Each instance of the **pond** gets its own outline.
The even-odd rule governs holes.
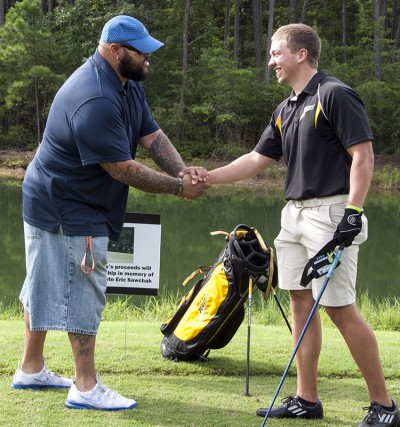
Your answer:
[[[222,186],[218,188],[213,188],[206,197],[196,201],[186,201],[171,196],[147,194],[131,189],[127,212],[155,213],[160,215],[161,229],[160,293],[166,292],[182,293],[181,282],[200,265],[213,264],[225,243],[223,235],[211,236],[210,232],[219,230],[231,232],[237,224],[245,224],[257,228],[267,243],[272,246],[280,227],[280,212],[285,202],[281,191],[266,191],[259,188],[240,188],[232,186]],[[364,207],[369,220],[369,240],[361,246],[357,287],[359,291],[368,291],[369,295],[378,298],[399,296],[400,248],[400,195],[391,193],[369,194]],[[2,242],[0,256],[0,299],[7,304],[17,300],[25,274],[23,228],[21,216],[21,189],[20,185],[6,186],[0,183],[0,224],[2,235]]]

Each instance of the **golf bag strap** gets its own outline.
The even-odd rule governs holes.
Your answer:
[[[226,236],[228,238],[230,235],[230,233],[223,231],[214,231],[209,233],[212,235],[217,235],[222,234]]]
[[[207,265],[202,265],[204,266],[200,266],[194,271],[183,281],[182,286],[186,286],[187,283],[197,275],[201,273],[203,273],[203,274],[211,270],[211,266]]]
[[[268,254],[269,250],[266,245],[264,241],[256,228],[252,228],[256,236],[258,241],[259,241],[261,247],[266,254],[267,252]],[[271,250],[272,252],[272,249]]]
[[[308,261],[303,271],[300,284],[305,288],[311,281],[313,279],[319,278],[325,275],[329,270],[335,258],[334,250],[337,246],[336,239],[332,239],[313,257]],[[340,265],[340,261],[337,262],[336,268]]]
[[[257,230],[253,227],[248,227],[244,225],[239,225],[230,233],[229,233],[225,231],[214,231],[209,233],[212,235],[217,235],[221,234],[226,236],[226,240],[227,239],[233,234],[237,235],[234,237],[238,238],[242,237],[241,234],[245,234],[250,231],[253,230],[262,248],[265,252],[269,252],[263,240]]]
[[[274,266],[275,268],[274,259],[274,252],[272,248],[272,247],[269,248],[270,256],[269,274],[267,288],[264,295],[264,299],[267,300],[270,294],[272,288],[272,284],[274,275]]]

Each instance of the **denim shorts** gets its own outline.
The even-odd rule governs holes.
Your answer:
[[[106,300],[105,294],[107,283],[107,272],[106,267],[107,261],[108,237],[98,237],[92,238],[92,251],[95,264],[94,270],[89,274],[84,273],[81,268],[81,262],[86,250],[86,236],[67,236],[62,233],[61,226],[58,233],[51,233],[24,223],[26,263],[27,274],[20,295],[20,299],[26,312],[29,312],[30,327],[33,331],[56,330],[65,331],[89,335],[96,335]]]
[[[286,290],[297,290],[312,289],[314,300],[317,296],[327,276],[312,280],[306,288],[300,285],[300,281],[305,265],[323,246],[331,240],[336,229],[343,216],[348,196],[341,195],[324,198],[318,198],[301,201],[289,201],[283,209],[281,217],[281,230],[275,241],[278,263],[279,287]],[[325,306],[338,307],[353,304],[356,300],[356,283],[359,245],[367,239],[368,231],[368,225],[367,218],[363,214],[362,219],[362,231],[356,237],[352,245],[344,249],[340,260],[340,264],[335,270],[322,296],[320,303]]]

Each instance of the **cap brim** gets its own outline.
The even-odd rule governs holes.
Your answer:
[[[141,52],[146,53],[152,53],[159,49],[161,47],[165,44],[156,39],[149,35],[142,39],[129,41],[125,42],[127,43],[133,47]]]

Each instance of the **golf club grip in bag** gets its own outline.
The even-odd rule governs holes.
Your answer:
[[[161,325],[161,331],[164,336],[161,343],[161,352],[164,357],[180,361],[186,361],[202,359],[206,360],[210,349],[219,349],[227,345],[233,337],[244,319],[244,305],[249,292],[249,282],[251,278],[256,286],[265,293],[267,297],[271,289],[277,285],[277,270],[274,260],[272,248],[268,247],[256,229],[240,224],[231,233],[221,232],[214,232],[210,234],[224,234],[226,238],[226,244],[215,262],[212,266],[201,266],[195,271],[183,282],[183,287],[199,273],[205,274],[181,300],[174,315]]]

